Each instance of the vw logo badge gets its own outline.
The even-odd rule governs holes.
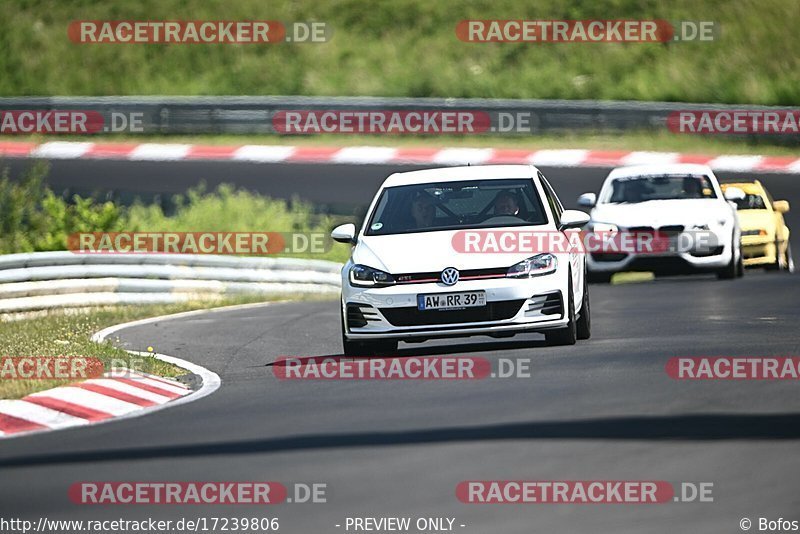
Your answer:
[[[443,270],[440,277],[442,283],[448,286],[453,286],[458,282],[459,278],[459,272],[456,268],[448,267]]]

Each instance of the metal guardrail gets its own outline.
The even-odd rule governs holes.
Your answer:
[[[141,113],[143,134],[276,134],[272,119],[281,110],[338,110],[361,111],[394,110],[436,111],[451,110],[486,112],[492,116],[493,127],[497,127],[497,113],[517,114],[524,113],[530,117],[530,126],[525,132],[508,132],[508,135],[530,135],[581,131],[594,132],[618,132],[628,130],[665,130],[668,114],[681,110],[787,110],[780,107],[658,102],[577,100],[524,100],[350,97],[246,96],[188,97],[143,96],[115,96],[111,97],[28,97],[0,98],[0,111],[21,110],[77,110],[96,111],[110,117],[110,113]]]
[[[340,286],[340,264],[328,261],[285,258],[263,258],[203,255],[147,254],[78,254],[70,252],[44,252],[0,256],[0,313],[22,312],[58,308],[126,304],[156,304],[240,294],[337,294]]]

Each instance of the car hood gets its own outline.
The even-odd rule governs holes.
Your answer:
[[[394,274],[425,272],[438,272],[447,267],[454,267],[460,270],[505,267],[509,267],[533,255],[522,253],[460,253],[455,251],[452,242],[456,230],[379,236],[362,236],[353,251],[352,259],[355,264],[362,264]],[[541,227],[516,227],[512,228],[495,228],[491,231],[555,231],[551,228]]]
[[[610,223],[623,227],[642,226],[658,227],[668,225],[679,225],[690,226],[696,224],[706,224],[710,221],[729,220],[733,218],[733,210],[727,203],[716,199],[676,199],[672,200],[657,200],[628,204],[623,203],[615,204],[599,204],[592,210],[591,217],[592,221]]]
[[[748,230],[763,229],[767,230],[770,234],[774,232],[776,224],[775,218],[771,212],[767,210],[742,210],[737,213],[740,223],[741,228],[743,231]]]

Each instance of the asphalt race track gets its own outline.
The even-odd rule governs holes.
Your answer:
[[[280,356],[340,355],[338,306],[334,301],[277,304],[239,310],[214,312],[126,329],[119,333],[124,348],[141,349],[146,346],[205,366],[222,377],[222,389],[199,401],[123,422],[0,441],[0,504],[5,516],[59,519],[113,519],[225,517],[279,517],[282,532],[304,534],[343,533],[346,517],[455,517],[455,531],[466,533],[740,533],[740,518],[768,518],[800,519],[800,456],[800,393],[797,381],[677,381],[664,372],[668,358],[679,356],[791,356],[800,354],[797,333],[800,316],[798,276],[754,271],[737,280],[718,281],[712,276],[670,278],[637,284],[591,286],[593,338],[572,347],[550,348],[536,335],[500,340],[473,338],[401,346],[398,355],[467,355],[530,362],[531,377],[466,381],[278,381],[271,365]],[[327,503],[286,503],[270,507],[82,506],[71,503],[66,490],[77,481],[231,481],[262,480],[327,484]],[[456,497],[456,484],[466,480],[663,480],[671,482],[713,483],[714,502],[637,505],[462,504]],[[296,187],[301,177],[316,182],[316,195],[331,191],[367,200],[388,169],[372,166],[262,165],[246,185]],[[606,175],[605,169],[544,169],[567,204]],[[775,198],[787,198],[800,210],[797,177],[772,175],[765,180]],[[124,178],[113,173],[115,162],[55,162],[54,181],[72,163],[101,183],[100,167],[107,169],[108,183]],[[202,165],[209,176],[215,172],[212,164],[169,163],[176,179],[195,175],[190,165]],[[241,181],[245,171],[237,167],[223,176]],[[796,242],[800,224],[790,217]]]

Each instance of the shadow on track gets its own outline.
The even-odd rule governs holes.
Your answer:
[[[754,440],[800,440],[800,413],[782,414],[709,414],[653,417],[648,416],[562,421],[548,421],[436,429],[339,434],[323,434],[231,442],[216,442],[194,445],[129,448],[80,452],[69,452],[0,459],[0,468],[96,462],[254,454],[347,448],[512,440],[642,440],[675,441]]]

